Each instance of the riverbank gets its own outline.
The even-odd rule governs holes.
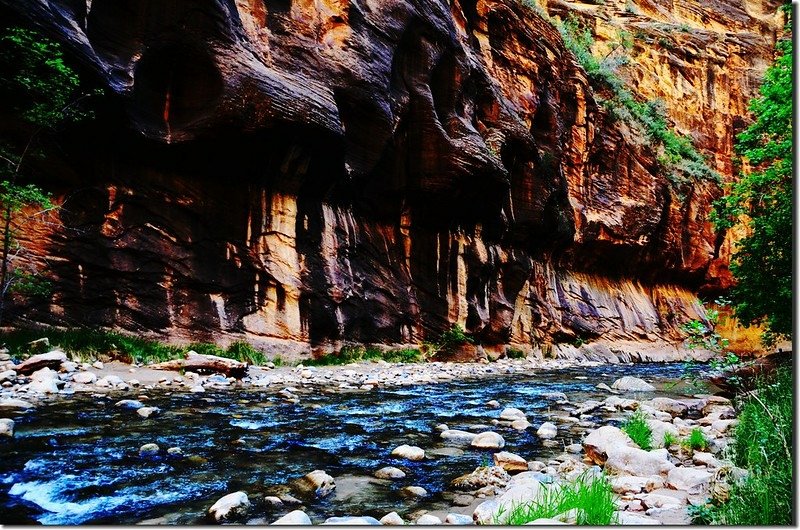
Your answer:
[[[69,361],[5,382],[0,397],[0,413],[17,421],[16,462],[9,460],[1,476],[13,507],[19,498],[52,511],[32,518],[55,523],[119,521],[161,523],[193,523],[214,521],[208,510],[221,498],[240,490],[246,493],[234,496],[242,506],[219,518],[264,525],[299,509],[317,524],[331,517],[361,516],[407,522],[491,522],[509,499],[528,500],[547,483],[573,481],[579,474],[612,473],[619,522],[689,522],[688,507],[709,498],[719,475],[730,471],[722,456],[734,418],[729,402],[712,396],[685,397],[672,384],[681,374],[680,366],[607,364],[536,359],[503,359],[489,364],[426,363],[414,364],[365,363],[319,367],[251,367],[243,380],[220,376],[173,372],[115,362],[94,365]],[[94,485],[102,474],[128,476],[134,469],[146,477],[160,469],[172,469],[167,476],[187,474],[185,483],[159,485],[180,501],[183,489],[190,493],[191,508],[147,510],[140,515],[91,515],[85,499],[65,504],[84,481]],[[617,429],[635,409],[643,411],[653,432],[653,446],[661,446],[668,431],[675,438],[668,448],[643,451]],[[69,483],[36,473],[61,451],[46,449],[48,439],[70,447],[70,457],[88,465],[68,472]],[[708,442],[707,451],[692,451],[683,444],[697,428]],[[399,469],[404,477],[392,479],[386,467]],[[26,456],[26,447],[43,447]],[[145,494],[140,503],[157,502]],[[624,380],[631,373],[645,380]],[[479,434],[485,441],[473,444]]]

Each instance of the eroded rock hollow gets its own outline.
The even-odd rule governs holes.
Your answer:
[[[39,322],[96,325],[199,339],[244,336],[282,349],[299,350],[346,341],[393,344],[430,340],[459,322],[487,348],[513,344],[524,349],[591,341],[676,341],[676,326],[700,313],[694,293],[725,284],[724,236],[714,232],[706,216],[720,186],[707,180],[678,191],[660,171],[653,149],[600,107],[583,70],[565,48],[558,31],[535,10],[515,0],[458,1],[152,0],[4,0],[8,8],[34,21],[98,74],[126,111],[56,187],[63,208],[59,227],[40,228],[28,237],[53,274],[55,291],[50,301],[26,308],[25,318]],[[698,130],[699,141],[723,173],[728,172],[734,113],[742,111],[757,87],[714,78],[722,54],[756,77],[768,64],[777,23],[745,1],[732,24],[714,19],[702,28],[703,15],[720,6],[688,1],[671,7],[644,2],[637,23],[654,25],[689,13],[698,32],[726,35],[727,42],[681,54],[639,44],[650,58],[631,74],[645,88],[648,64],[658,80],[648,90],[665,97],[670,112],[686,103],[684,95],[669,93],[678,79],[682,92],[707,91],[677,123]],[[724,117],[721,131],[694,123],[689,116]],[[706,64],[698,87],[689,73]],[[618,22],[623,5],[604,19]]]

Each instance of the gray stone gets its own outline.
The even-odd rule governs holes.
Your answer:
[[[236,517],[245,516],[251,505],[246,493],[243,491],[237,491],[221,498],[213,505],[208,510],[209,514],[218,522],[226,521]]]
[[[411,446],[404,444],[394,449],[391,454],[398,457],[407,459],[413,461],[419,461],[425,459],[425,454],[424,450],[416,446]]]
[[[440,518],[430,514],[424,514],[418,518],[415,522],[416,525],[441,525],[442,523]]]
[[[14,435],[15,422],[13,420],[5,418],[0,418],[0,437],[5,437],[12,438]]]
[[[386,466],[376,471],[374,475],[378,478],[383,479],[401,479],[405,477],[406,473],[396,467],[390,466]]]
[[[501,449],[505,446],[505,442],[502,436],[492,431],[487,431],[478,434],[472,441],[470,445],[477,448],[494,449]]]
[[[403,525],[405,524],[404,520],[400,517],[398,513],[393,511],[386,515],[379,520],[382,525]]]
[[[272,523],[272,525],[310,525],[312,524],[310,519],[306,513],[300,510],[295,510],[281,517]]]
[[[616,380],[611,386],[613,389],[621,391],[638,392],[647,392],[656,390],[654,386],[639,378],[630,376],[625,376]]]

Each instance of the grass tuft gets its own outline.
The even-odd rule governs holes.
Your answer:
[[[701,451],[705,450],[709,447],[709,443],[700,428],[694,428],[690,433],[690,435],[684,440],[682,445],[689,451],[692,452],[697,450]]]
[[[410,348],[389,350],[384,351],[377,347],[356,345],[358,346],[345,346],[337,353],[327,354],[315,359],[311,359],[304,361],[303,365],[314,366],[324,366],[348,364],[354,362],[383,359],[387,362],[400,362],[409,363],[422,361],[423,357],[419,350]]]
[[[611,487],[605,477],[585,473],[573,482],[548,486],[543,485],[539,497],[534,501],[521,503],[513,506],[508,513],[499,513],[496,517],[494,523],[500,525],[522,525],[543,518],[555,518],[572,510],[576,511],[576,524],[581,525],[590,525],[594,526],[607,525],[614,523],[616,509],[615,496]]]
[[[622,425],[622,430],[627,433],[632,440],[643,450],[649,450],[653,448],[652,431],[647,422],[647,418],[642,411],[638,410]]]
[[[664,434],[663,443],[663,447],[665,448],[669,448],[677,443],[677,437],[670,432],[665,432]]]

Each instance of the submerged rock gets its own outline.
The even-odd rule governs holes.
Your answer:
[[[405,477],[406,473],[396,467],[390,466],[386,466],[376,471],[374,475],[376,478],[385,479],[401,479]]]
[[[449,429],[441,432],[440,436],[443,440],[448,441],[454,443],[461,443],[468,444],[472,442],[477,435],[477,434],[465,431],[459,430]]]
[[[209,508],[208,513],[218,522],[228,521],[233,518],[245,516],[251,505],[246,492],[241,491],[228,494],[221,498],[213,505]]]
[[[160,414],[160,409],[157,407],[145,407],[143,406],[136,411],[138,415],[144,418],[148,418],[152,416]]]
[[[303,495],[312,495],[318,497],[324,497],[333,493],[336,487],[335,481],[332,476],[321,470],[314,470],[303,477],[294,481],[292,484],[293,488]]]
[[[142,445],[139,449],[139,455],[143,457],[149,457],[156,456],[160,452],[160,448],[157,444],[153,443],[149,443]]]

